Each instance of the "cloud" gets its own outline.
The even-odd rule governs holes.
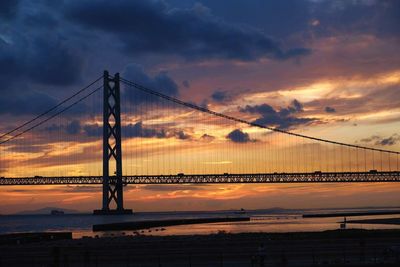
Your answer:
[[[223,102],[229,99],[230,99],[229,95],[227,91],[217,90],[211,95],[211,97],[212,99],[217,102]]]
[[[233,142],[238,143],[244,143],[253,142],[256,140],[250,139],[250,138],[249,134],[244,132],[239,129],[235,129],[226,136],[226,138],[227,138]]]
[[[308,55],[310,50],[303,47],[285,50],[279,42],[253,27],[229,23],[211,14],[210,10],[200,4],[196,4],[191,8],[171,8],[162,1],[154,1],[140,0],[138,1],[98,1],[76,2],[70,5],[67,11],[67,18],[90,29],[110,33],[123,42],[125,51],[133,54],[154,53],[159,54],[178,55],[190,60],[200,60],[213,58],[247,60],[253,60],[264,57],[280,60],[301,56]]]
[[[318,2],[314,5],[316,9],[315,12],[320,23],[319,26],[318,34],[322,35],[342,33],[359,34],[373,34],[377,36],[397,36],[400,32],[397,26],[399,22],[399,18],[400,2],[396,0],[378,1],[349,1],[343,0],[341,1],[322,1]]]
[[[56,18],[54,10],[47,10],[42,8],[38,8],[33,12],[28,12],[23,16],[22,20],[25,25],[28,25],[33,28],[40,29],[46,28],[47,29],[55,30],[59,26],[61,22]]]
[[[212,142],[215,138],[214,136],[207,134],[203,134],[200,139],[201,140],[207,142]]]
[[[16,115],[35,114],[42,112],[56,103],[55,99],[48,95],[54,95],[58,92],[54,89],[51,94],[43,90],[43,85],[52,86],[70,86],[81,80],[82,69],[84,60],[78,50],[60,34],[53,33],[48,35],[44,29],[40,32],[34,32],[33,27],[28,31],[16,27],[16,29],[11,31],[0,32],[0,84],[1,82],[0,91],[2,95],[0,102],[0,113],[8,113]]]
[[[158,72],[155,76],[151,77],[144,71],[143,67],[137,64],[129,64],[125,69],[123,76],[125,79],[134,81],[139,84],[161,93],[171,96],[175,97],[179,95],[179,90],[178,86],[172,78],[170,78],[166,72]],[[152,103],[160,101],[160,98],[141,91],[137,89],[127,86],[123,92],[122,98],[123,97],[129,100],[132,104],[137,105],[144,103]]]
[[[0,2],[0,19],[4,19],[8,20],[13,18],[16,15],[19,4],[19,0],[3,0],[1,1]]]
[[[80,133],[81,129],[81,126],[79,121],[78,120],[74,120],[66,126],[66,131],[69,135],[70,134],[74,135]]]
[[[68,47],[65,41],[59,38],[49,38],[44,36],[42,37],[33,39],[31,42],[32,49],[30,54],[28,54],[26,64],[24,67],[27,75],[31,80],[42,84],[55,85],[71,85],[80,80],[81,80],[81,73],[83,62],[81,55],[74,49]]]
[[[379,145],[386,146],[386,145],[389,146],[396,144],[400,139],[400,137],[397,135],[393,136],[391,136],[387,138],[384,138],[379,141],[378,142]]]
[[[0,99],[0,114],[24,115],[27,114],[40,114],[45,110],[57,104],[56,100],[46,94],[37,91],[26,89],[28,90],[14,90],[10,91],[2,92],[2,96]]]
[[[164,138],[168,137],[166,131],[162,130],[155,129],[149,128],[144,127],[142,122],[140,121],[134,124],[122,125],[121,128],[121,134],[123,137],[134,138],[136,137],[151,138],[155,137],[160,138]],[[82,127],[87,136],[94,137],[102,136],[103,132],[103,128],[102,125],[99,125],[96,124],[92,125],[86,125]]]
[[[394,134],[388,137],[382,137],[378,135],[374,135],[370,137],[366,138],[360,140],[360,142],[365,143],[383,146],[392,146],[396,144],[400,141],[400,135],[398,134]]]
[[[168,137],[166,131],[143,127],[143,123],[141,121],[134,124],[129,124],[125,126],[123,126],[121,132],[127,137],[138,137],[151,138],[155,137],[160,138],[164,138]]]
[[[293,116],[299,113],[303,112],[303,106],[298,100],[293,100],[291,104],[287,107],[276,110],[268,104],[264,104],[252,106],[248,105],[244,108],[239,109],[241,112],[245,112],[253,114],[259,114],[262,116],[257,119],[253,122],[255,123],[267,126],[272,126],[277,127],[281,129],[287,129],[291,127],[303,124],[306,124],[316,120],[317,119],[311,118],[300,118]]]
[[[75,119],[65,124],[56,124],[54,123],[44,128],[44,131],[51,133],[58,132],[62,132],[66,134],[72,135],[76,135],[82,132],[82,129],[86,134],[87,132],[87,136],[97,136],[90,133],[90,129],[92,129],[93,125],[86,125],[82,126],[80,122],[80,121]]]
[[[229,9],[223,1],[207,0],[200,0],[200,2],[212,9],[215,14],[229,21],[234,21],[243,24],[250,24],[263,29],[266,33],[283,38],[292,34],[303,30],[307,28],[309,20],[312,16],[313,3],[309,0],[284,0],[286,1],[276,0],[261,1],[259,0],[247,0],[245,3],[241,0],[229,0]]]
[[[97,137],[102,136],[103,132],[103,128],[102,126],[97,124],[92,124],[94,125],[84,125],[82,128],[86,135],[90,137]]]
[[[325,112],[330,113],[335,113],[336,111],[336,109],[332,107],[327,106],[326,108],[325,106]]]
[[[183,82],[182,80],[182,85],[186,88],[190,88],[190,82],[188,80],[184,80]]]
[[[206,185],[201,186],[191,185],[158,185],[154,184],[156,185],[149,185],[141,186],[140,189],[142,189],[152,191],[169,191],[167,192],[176,191],[184,191],[188,190],[193,191],[198,191],[205,190]]]
[[[158,129],[154,128],[144,127],[142,122],[141,121],[134,124],[130,124],[123,126],[122,127],[122,134],[127,137],[132,138],[138,137],[147,138],[170,138],[174,137],[181,140],[186,140],[191,139],[191,135],[190,135],[186,133],[182,130],[168,129]]]
[[[18,77],[21,79],[13,82],[15,84],[22,82],[33,82],[45,85],[50,85],[65,86],[74,84],[82,79],[81,77],[84,61],[80,52],[59,35],[49,36],[43,32],[42,34],[30,35],[20,35],[16,34],[9,36],[10,40],[8,43],[0,38],[0,79],[1,81],[10,76]],[[3,86],[0,90],[8,90]]]
[[[347,90],[349,89],[341,90],[344,84],[339,84],[332,92],[333,95],[329,95],[325,98],[321,98],[308,102],[307,101],[307,106],[315,110],[319,110],[325,107],[334,107],[335,111],[340,109],[340,114],[354,116],[360,114],[366,114],[377,113],[381,111],[392,110],[398,108],[400,105],[400,94],[398,93],[400,86],[398,82],[394,84],[386,84],[379,81],[379,77],[377,78],[373,77],[372,80],[374,84],[369,87],[367,86],[363,87],[363,83],[369,78],[365,78],[354,85],[346,85],[343,87],[349,87],[360,88],[357,90]],[[347,94],[354,95],[358,95],[355,97],[346,97]],[[396,74],[395,78],[398,79],[400,75]],[[385,121],[385,117],[380,120]],[[368,105],[364,104],[368,102]]]
[[[176,138],[180,139],[181,140],[186,140],[191,138],[191,136],[183,131],[179,131],[175,133]]]
[[[181,140],[189,140],[193,137],[188,133],[182,130],[177,129],[159,128],[144,127],[142,120],[138,122],[133,124],[121,125],[121,134],[123,138],[175,138]],[[52,124],[44,128],[44,131],[50,133],[61,132],[65,134],[72,135],[83,134],[89,137],[101,137],[103,134],[103,129],[102,125],[94,124],[86,124],[82,125],[78,120],[73,120],[65,124]]]
[[[249,24],[262,29],[266,33],[284,39],[288,37],[299,36],[303,39],[308,38],[312,39],[318,36],[330,36],[356,33],[366,34],[398,36],[399,30],[397,26],[399,23],[399,10],[400,2],[396,0],[386,0],[382,1],[370,0],[351,1],[347,0],[337,0],[333,1],[319,0],[271,0],[267,1],[253,0],[247,0],[245,4],[240,0],[230,0],[228,9],[224,1],[206,0],[199,0],[191,2],[200,2],[211,9],[214,14],[228,21],[232,21],[243,24]],[[176,2],[183,2],[187,3],[187,1],[173,1]]]
[[[25,144],[23,145],[12,145],[8,147],[7,148],[6,150],[8,151],[24,153],[36,153],[46,151],[50,151],[52,148],[53,147],[47,144]]]
[[[292,106],[290,106],[286,109],[290,109],[291,113],[301,112],[305,111],[303,109],[303,105],[297,100],[295,98],[292,102]]]

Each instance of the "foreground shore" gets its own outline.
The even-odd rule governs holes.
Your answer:
[[[400,258],[400,230],[337,230],[333,231],[298,233],[258,233],[226,234],[182,236],[141,236],[127,235],[118,237],[90,238],[50,241],[16,245],[0,245],[0,266],[143,266],[164,266],[226,266],[230,267],[241,266],[260,266],[257,257],[259,248],[262,243],[265,247],[266,253],[266,266],[314,266],[318,265],[331,266],[399,266]]]
[[[250,221],[250,217],[217,217],[213,218],[198,218],[180,219],[158,220],[150,220],[129,222],[115,223],[101,224],[93,225],[93,231],[114,231],[137,230],[146,229],[158,227],[163,227],[181,225],[206,224],[205,223],[231,222],[237,222]]]

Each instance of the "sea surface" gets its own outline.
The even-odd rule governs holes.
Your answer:
[[[395,210],[400,210],[400,208],[380,209],[324,209],[302,210],[284,210],[278,209],[245,211],[245,213],[234,211],[183,212],[137,212],[132,215],[112,216],[106,216],[87,214],[42,215],[6,215],[0,216],[0,234],[10,233],[27,232],[70,231],[73,233],[73,238],[80,238],[84,236],[89,236],[132,235],[134,231],[114,232],[92,232],[92,225],[108,223],[150,220],[160,220],[184,218],[236,217],[241,216],[250,217],[250,221],[202,224],[174,226],[137,231],[141,234],[150,235],[177,235],[210,234],[223,232],[230,233],[257,232],[293,232],[316,231],[333,230],[339,228],[343,217],[320,218],[302,218],[302,214],[319,213],[352,212],[357,212]],[[400,225],[360,224],[348,224],[346,228],[371,229],[400,229]],[[348,217],[347,220],[381,218],[400,218],[400,215],[375,215],[373,216],[356,216]]]

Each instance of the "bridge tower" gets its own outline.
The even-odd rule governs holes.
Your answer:
[[[102,210],[94,210],[94,214],[106,215],[117,214],[131,214],[132,210],[123,208],[123,193],[122,170],[122,159],[121,136],[120,95],[120,80],[119,73],[115,73],[114,77],[110,77],[108,72],[104,70],[103,83],[103,155],[103,187]]]

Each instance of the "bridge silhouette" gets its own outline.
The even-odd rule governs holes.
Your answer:
[[[72,95],[33,118],[20,125],[14,125],[10,119],[11,126],[0,138],[0,186],[38,185],[103,185],[102,209],[95,210],[95,214],[125,214],[133,212],[124,208],[123,189],[126,184],[201,184],[224,183],[344,183],[400,182],[399,152],[395,151],[346,143],[307,135],[297,131],[290,131],[281,127],[274,127],[260,123],[252,117],[239,118],[250,114],[242,111],[217,112],[206,106],[184,101],[150,87],[120,77],[118,73],[112,77],[106,70],[103,75]],[[239,126],[247,128],[251,135],[241,130]],[[188,128],[192,133],[185,133],[183,128]],[[124,163],[123,146],[127,158]]]

